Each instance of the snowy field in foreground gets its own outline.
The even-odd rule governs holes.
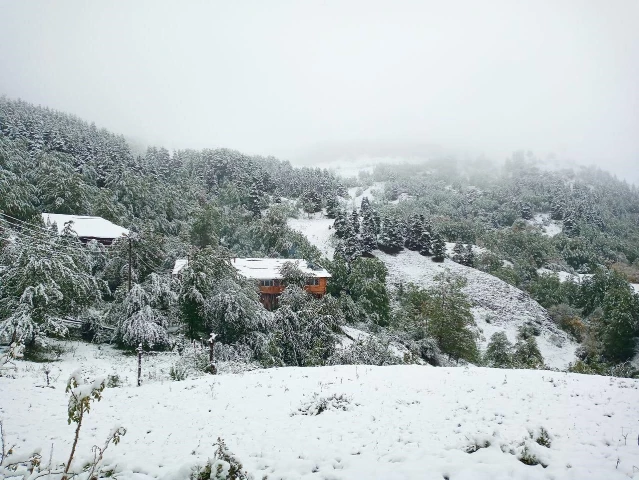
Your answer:
[[[85,458],[93,444],[101,443],[113,425],[125,426],[128,431],[119,446],[111,446],[107,457],[117,463],[120,479],[165,478],[187,478],[190,467],[212,456],[215,439],[221,435],[255,478],[284,479],[541,479],[613,479],[638,478],[639,454],[636,406],[639,402],[639,381],[541,371],[396,366],[390,367],[341,366],[335,367],[256,370],[242,374],[210,376],[179,382],[166,381],[166,370],[139,388],[132,386],[106,389],[103,400],[93,406],[82,431],[78,451]],[[20,452],[39,446],[47,462],[52,443],[54,459],[62,462],[69,451],[74,426],[67,424],[64,382],[71,371],[81,366],[89,377],[116,371],[132,379],[136,360],[113,351],[84,345],[56,365],[61,371],[53,389],[41,387],[43,380],[38,364],[19,362],[20,373],[16,379],[0,378],[0,417],[4,420],[6,437]],[[314,395],[326,397],[343,394],[350,399],[346,411],[329,409],[316,416],[296,415],[300,407],[313,403]],[[528,466],[517,460],[525,445],[545,465]],[[537,436],[543,426],[551,436],[550,449],[533,442],[529,435]],[[474,445],[486,446],[473,453],[465,452]]]

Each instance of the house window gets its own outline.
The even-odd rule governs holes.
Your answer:
[[[273,286],[273,280],[260,280],[260,286],[268,287]]]
[[[321,283],[319,283],[319,278],[315,277],[310,277],[312,278],[307,278],[306,283],[306,285],[311,286],[317,286]]]

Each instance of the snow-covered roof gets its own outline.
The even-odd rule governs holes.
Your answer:
[[[187,266],[188,266],[188,260],[186,259],[176,259],[172,273],[173,275],[177,275],[181,270]]]
[[[279,279],[283,278],[280,272],[280,268],[287,262],[293,262],[305,274],[310,277],[316,277],[327,278],[332,276],[328,272],[319,265],[310,263],[302,259],[259,258],[236,258],[232,260],[232,264],[238,271],[242,275],[247,278],[258,279]]]
[[[77,233],[78,237],[85,238],[91,238],[114,239],[124,235],[128,235],[129,230],[100,217],[90,216],[83,216],[60,214],[42,213],[43,222],[51,224],[56,223],[59,234],[63,231],[65,224],[70,221],[73,222],[72,229]]]
[[[297,265],[300,270],[309,277],[326,278],[331,278],[330,273],[317,264],[313,264],[302,259],[258,258],[233,258],[231,263],[243,277],[254,279],[283,279],[279,269],[287,262],[291,262]],[[173,274],[178,274],[184,267],[188,266],[188,259],[177,259],[174,265]]]

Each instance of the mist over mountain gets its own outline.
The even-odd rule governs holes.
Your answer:
[[[294,161],[330,162],[354,152],[370,155],[387,154],[398,156],[422,154],[422,145],[432,145],[473,158],[482,155],[500,163],[515,150],[532,151],[541,159],[550,155],[588,165],[595,164],[628,176],[639,164],[639,94],[636,80],[639,76],[639,40],[635,30],[639,7],[633,0],[615,2],[615,7],[599,2],[513,2],[497,0],[488,3],[400,1],[391,5],[381,1],[295,3],[279,2],[236,4],[197,2],[187,5],[175,1],[96,4],[72,0],[61,2],[2,2],[0,42],[11,47],[0,50],[0,93],[79,115],[111,130],[168,149],[231,148],[255,155],[273,155]]]

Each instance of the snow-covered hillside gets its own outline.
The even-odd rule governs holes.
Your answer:
[[[410,282],[425,287],[432,285],[436,276],[447,269],[466,278],[468,283],[464,290],[473,305],[472,309],[476,322],[483,333],[482,344],[486,344],[492,334],[498,331],[504,331],[511,341],[515,341],[518,327],[529,321],[539,326],[541,333],[537,340],[547,365],[554,368],[565,368],[575,357],[576,344],[561,330],[552,323],[546,311],[526,293],[493,276],[479,270],[461,265],[447,259],[442,263],[435,263],[428,257],[421,256],[418,252],[404,251],[396,255],[389,255],[382,252],[375,252],[376,256],[384,262],[389,272],[389,285]]]
[[[504,331],[511,341],[515,341],[518,327],[527,322],[532,322],[540,327],[541,333],[537,340],[547,366],[562,369],[575,359],[575,351],[577,344],[551,322],[546,311],[526,293],[491,275],[479,270],[460,265],[447,259],[441,264],[435,263],[428,257],[421,256],[417,252],[405,251],[397,255],[388,255],[376,250],[375,255],[386,264],[389,273],[388,282],[391,287],[397,283],[411,282],[424,287],[432,285],[435,277],[446,269],[464,276],[469,283],[464,291],[472,302],[474,318],[483,333],[480,343],[484,347],[494,332]],[[333,251],[330,226],[333,220],[319,218],[289,219],[289,225],[307,236],[310,242],[319,248],[328,258],[332,258]],[[446,250],[450,253],[454,244],[449,243]],[[475,248],[476,253],[480,253],[481,249]]]
[[[108,449],[106,462],[114,464],[121,480],[186,479],[192,465],[204,463],[213,453],[213,444],[220,435],[256,479],[365,479],[607,479],[633,478],[639,461],[635,407],[639,401],[639,381],[543,371],[460,368],[338,366],[314,368],[286,368],[250,371],[242,374],[210,376],[179,382],[169,382],[166,370],[160,370],[140,388],[130,385],[105,390],[102,401],[94,405],[83,426],[78,447],[79,462],[89,457],[91,445],[100,444],[115,424],[128,429],[121,443]],[[109,348],[85,345],[56,364],[61,371],[51,388],[41,388],[44,380],[39,364],[20,362],[17,378],[0,378],[0,418],[4,419],[5,438],[19,453],[42,447],[43,461],[48,463],[52,444],[54,462],[67,460],[75,425],[67,425],[67,398],[63,385],[71,371],[80,366],[88,378],[118,370],[123,376],[135,370],[135,357],[125,357]],[[346,398],[327,402],[329,407],[318,415],[302,415],[300,410],[311,411],[322,399]],[[525,449],[547,468],[518,461]],[[550,434],[550,448],[535,443],[543,428]]]

